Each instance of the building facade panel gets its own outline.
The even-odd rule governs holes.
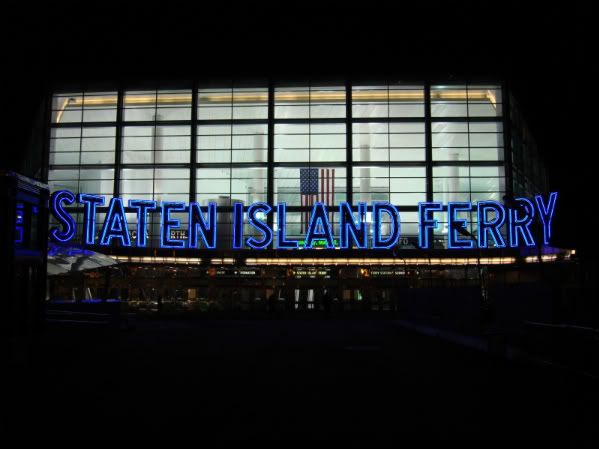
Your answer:
[[[508,183],[513,183],[516,192],[527,190],[521,173],[534,170],[516,162],[522,159],[517,131],[507,143],[504,138],[503,91],[500,85],[351,84],[326,86],[312,85],[295,86],[211,87],[193,89],[56,92],[52,98],[48,183],[52,191],[66,189],[79,193],[88,193],[159,201],[196,201],[203,206],[215,201],[219,206],[221,228],[230,227],[232,203],[286,202],[289,237],[302,238],[308,225],[311,206],[317,200],[329,206],[332,224],[338,220],[338,203],[351,200],[355,208],[358,202],[389,201],[402,213],[402,245],[413,248],[417,232],[416,206],[422,201],[503,201]],[[149,247],[158,247],[158,218],[150,218]],[[445,247],[447,228],[437,229],[437,246]],[[506,164],[518,165],[513,181],[506,181]],[[505,160],[506,144],[513,145],[512,160]],[[75,207],[78,222],[83,221],[83,210]],[[470,220],[470,231],[476,233],[476,219]],[[135,214],[127,213],[130,225],[135,224]],[[174,213],[185,224],[187,215]],[[98,221],[107,209],[98,208]],[[271,218],[276,231],[277,217]]]

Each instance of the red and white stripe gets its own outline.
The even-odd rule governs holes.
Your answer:
[[[333,216],[332,207],[334,204],[334,199],[335,189],[334,185],[335,179],[335,169],[323,168],[319,172],[319,193],[315,194],[301,195],[301,206],[309,208],[309,210],[303,213],[302,222],[302,232],[306,232],[309,224],[311,210],[315,202],[320,202],[326,205],[329,211],[329,220],[333,225]]]
[[[334,185],[335,169],[322,168],[324,169],[320,169],[320,178],[319,201],[324,204],[331,207],[334,203]]]

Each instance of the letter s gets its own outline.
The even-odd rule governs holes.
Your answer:
[[[70,204],[74,203],[75,199],[74,194],[66,190],[62,190],[52,193],[50,200],[50,210],[52,214],[62,226],[62,231],[57,227],[52,227],[49,234],[54,241],[61,243],[71,240],[74,236],[76,231],[76,224],[74,218],[63,208],[63,202]]]

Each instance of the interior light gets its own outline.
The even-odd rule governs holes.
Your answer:
[[[352,92],[352,101],[359,102],[418,101],[424,101],[424,90],[404,90],[402,91],[360,91]],[[123,97],[124,106],[181,105],[190,105],[192,101],[192,94],[147,95],[128,94]],[[275,102],[302,102],[342,102],[347,99],[344,91],[327,91],[315,93],[308,91],[302,92],[278,92],[274,94]],[[472,100],[489,101],[495,108],[497,100],[494,91],[487,89],[471,90],[459,89],[431,91],[431,100],[462,101]],[[119,98],[115,95],[85,97],[81,96],[65,98],[59,108],[56,117],[56,123],[60,122],[67,108],[96,107],[113,107],[117,105]],[[268,93],[200,94],[198,98],[199,104],[246,103],[268,103]]]

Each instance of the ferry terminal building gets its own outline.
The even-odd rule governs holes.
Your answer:
[[[535,144],[510,92],[500,83],[359,82],[299,83],[205,83],[198,81],[185,85],[135,86],[117,89],[57,89],[48,101],[47,134],[42,177],[51,190],[106,196],[106,202],[95,209],[95,223],[105,222],[109,198],[163,202],[198,203],[202,208],[213,202],[218,206],[216,248],[166,248],[161,243],[161,213],[148,214],[145,246],[137,245],[135,209],[125,209],[132,246],[126,248],[115,238],[106,246],[97,245],[102,226],[97,225],[92,245],[85,243],[86,210],[78,201],[64,207],[76,223],[76,235],[68,242],[51,244],[50,253],[76,258],[96,253],[110,256],[117,264],[50,275],[47,298],[67,300],[118,299],[141,311],[150,311],[159,303],[174,311],[251,310],[319,311],[328,300],[336,310],[391,311],[424,303],[421,298],[444,294],[449,287],[471,292],[474,300],[493,301],[493,292],[536,279],[539,264],[564,264],[573,253],[543,244],[538,223],[532,227],[537,243],[531,248],[478,248],[476,208],[460,216],[468,221],[459,238],[473,241],[472,249],[449,249],[448,238],[454,230],[448,221],[446,210],[433,214],[439,224],[432,231],[427,249],[419,241],[418,203],[495,201],[510,206],[518,198],[549,194],[547,178]],[[339,203],[348,202],[357,213],[359,203],[391,202],[401,214],[401,235],[390,249],[365,248],[339,248]],[[299,242],[297,250],[281,249],[276,238],[260,251],[245,244],[233,250],[234,203],[253,204],[286,204],[286,236]],[[315,202],[326,205],[333,232],[334,250],[317,240],[309,250],[303,245]],[[186,241],[189,215],[185,212],[173,215],[181,226],[170,229],[167,239]],[[257,215],[275,234],[280,227],[276,213]],[[242,232],[246,237],[261,235],[246,219]],[[381,225],[384,235],[392,226],[384,216]],[[50,216],[50,228],[60,228],[61,222]],[[365,213],[365,221],[372,225],[372,210]],[[507,238],[506,226],[500,231]]]

